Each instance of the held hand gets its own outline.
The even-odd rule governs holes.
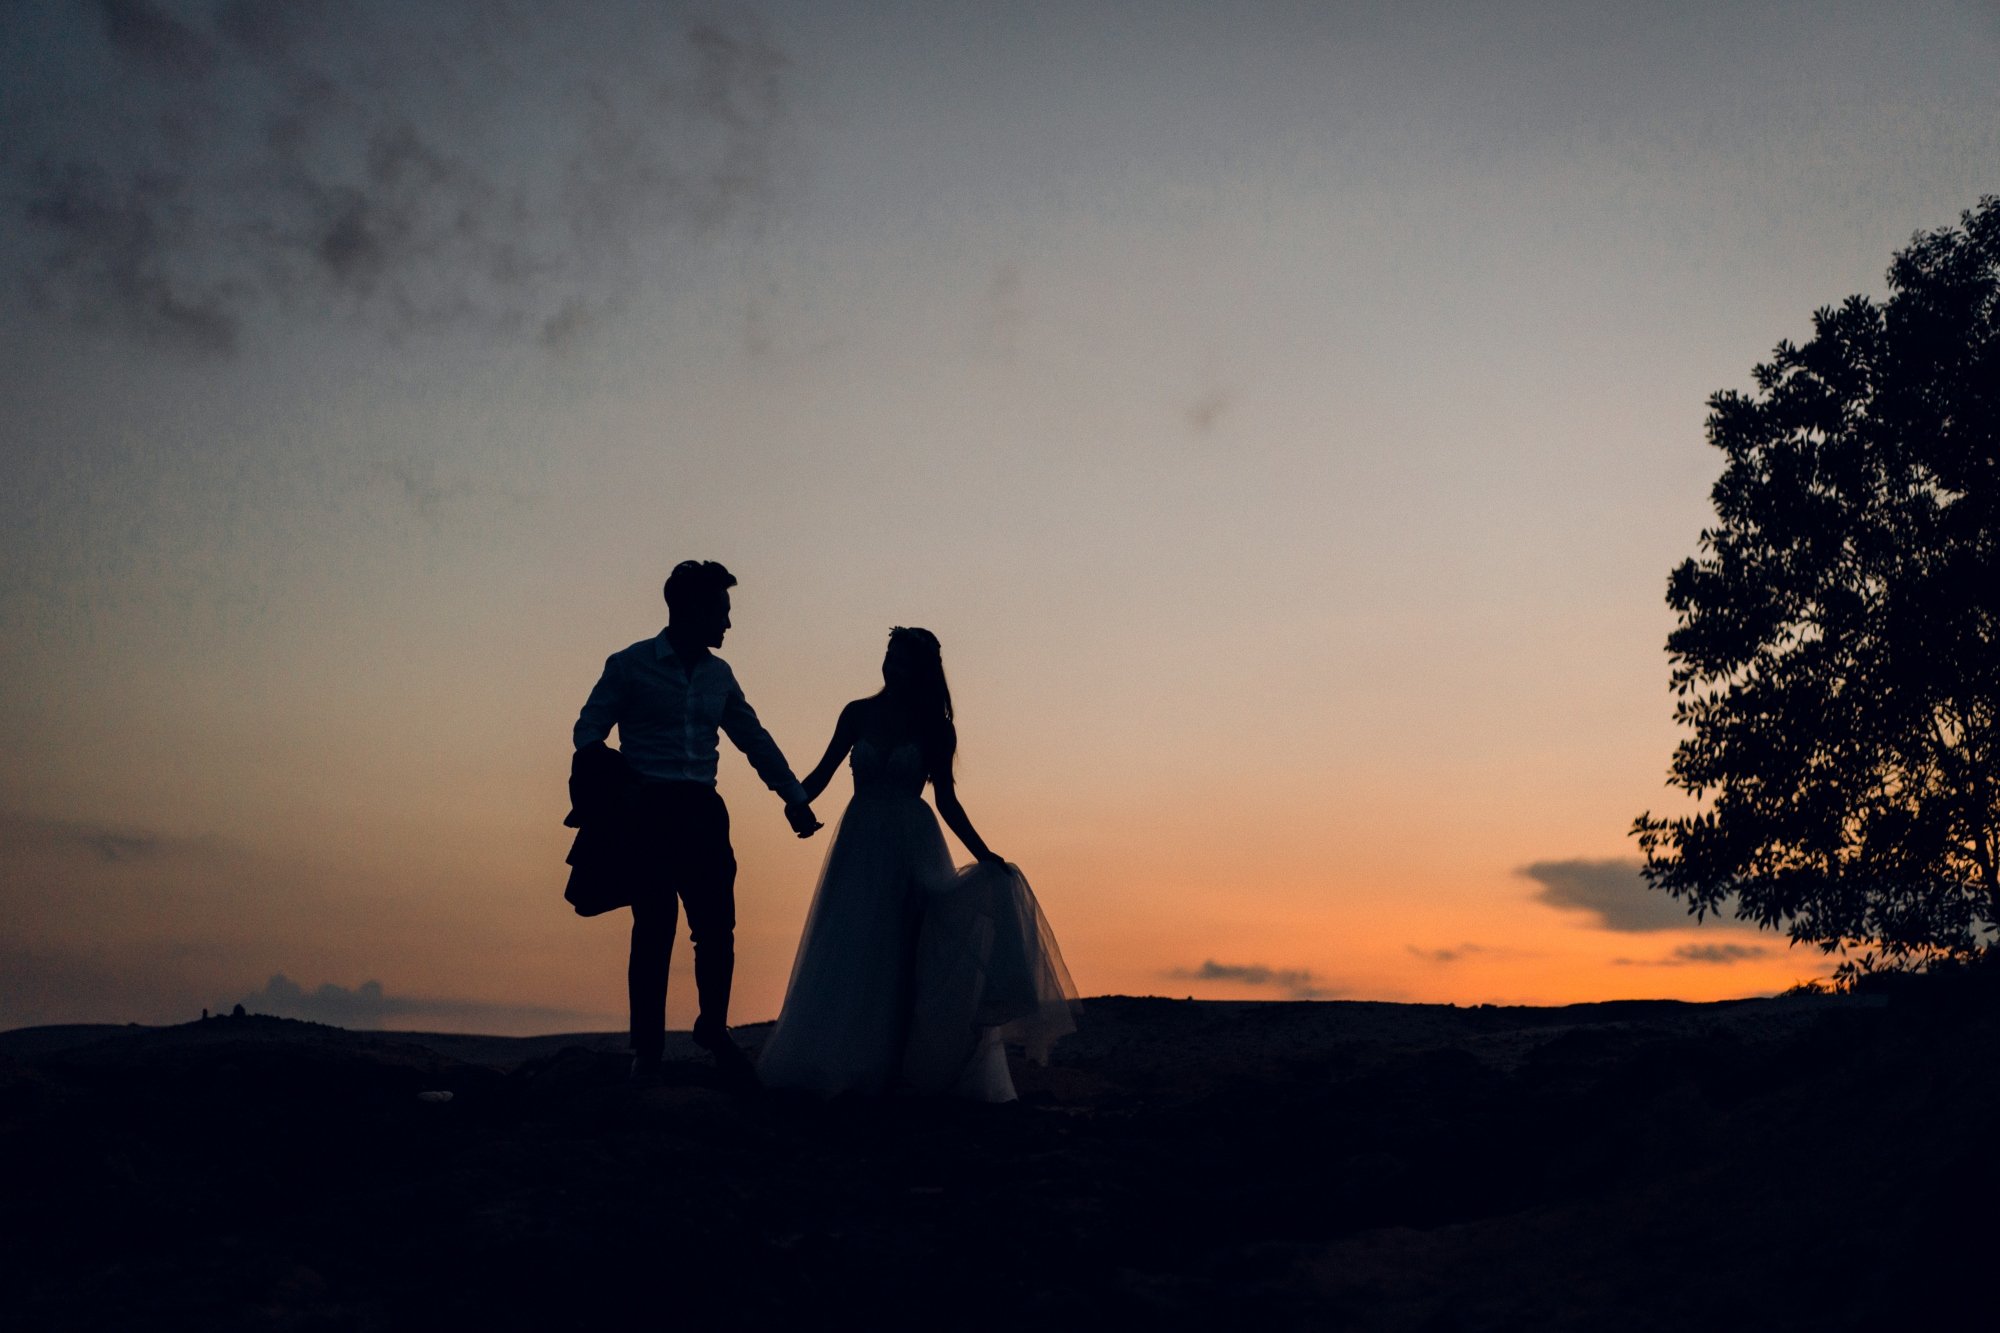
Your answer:
[[[823,826],[815,817],[809,803],[803,802],[787,803],[785,810],[786,819],[797,836],[802,839],[810,837]]]

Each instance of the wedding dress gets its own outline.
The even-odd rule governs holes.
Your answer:
[[[849,757],[855,789],[826,856],[776,1027],[760,1052],[759,1074],[766,1085],[821,1093],[909,1091],[1005,1102],[1017,1096],[1005,1061],[1005,1045],[1018,1044],[1043,1064],[1055,1039],[1073,1030],[1076,995],[1052,933],[1024,877],[1013,864],[983,863],[954,869],[936,816],[921,795],[927,777],[921,748],[913,742],[885,749],[865,740],[856,742]]]

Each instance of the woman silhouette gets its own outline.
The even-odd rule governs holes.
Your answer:
[[[952,775],[957,733],[938,640],[928,630],[896,628],[890,634],[881,692],[845,706],[823,759],[803,783],[809,801],[823,791],[844,759],[850,759],[855,790],[827,853],[776,1028],[760,1053],[759,1073],[766,1085],[825,1093],[906,1090],[1004,1102],[1016,1096],[1004,1055],[1005,1042],[1018,1042],[1041,1062],[1055,1039],[1074,1029],[1075,992],[1050,929],[1023,875],[982,841],[959,802]],[[938,823],[938,815],[977,859],[972,866],[954,869]],[[921,798],[926,781],[932,786],[937,814]]]

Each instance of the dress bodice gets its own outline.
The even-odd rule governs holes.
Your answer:
[[[885,747],[866,739],[855,741],[849,759],[856,795],[920,797],[927,777],[927,770],[921,745],[912,741]]]

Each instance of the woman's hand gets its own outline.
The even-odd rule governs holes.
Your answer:
[[[931,780],[934,799],[938,815],[968,851],[972,852],[978,863],[1004,866],[1006,862],[1000,855],[990,849],[973,827],[966,815],[956,793],[956,789],[948,770],[942,774],[933,773]]]
[[[788,803],[784,810],[785,816],[792,829],[800,839],[809,838],[823,826],[814,815],[809,802]]]

